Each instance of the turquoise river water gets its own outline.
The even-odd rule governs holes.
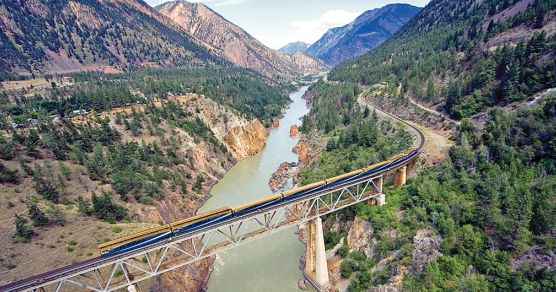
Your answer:
[[[298,280],[302,278],[302,272],[299,268],[299,258],[305,253],[305,246],[299,241],[295,232],[297,228],[293,227],[270,236],[235,248],[217,255],[213,270],[208,285],[209,292],[260,291],[268,292],[281,291],[301,291],[297,286]],[[298,160],[298,155],[292,152],[292,148],[297,144],[299,138],[290,138],[288,133],[292,124],[301,125],[300,118],[309,112],[305,101],[302,97],[308,87],[303,87],[289,96],[292,102],[281,120],[278,128],[271,129],[264,149],[256,155],[242,160],[229,170],[225,175],[211,190],[211,197],[202,207],[199,212],[205,211],[224,206],[234,206],[271,195],[272,191],[268,185],[269,178],[282,162],[293,162]]]

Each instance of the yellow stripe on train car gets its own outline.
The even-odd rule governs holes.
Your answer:
[[[284,197],[288,196],[297,192],[303,191],[326,184],[326,180],[322,180],[311,184],[296,188],[292,189],[293,190],[286,191],[282,193]]]
[[[172,229],[172,231],[179,229],[180,229],[191,224],[195,223],[200,220],[218,215],[231,213],[231,208],[226,206],[226,207],[219,208],[211,211],[206,212],[181,220],[170,223],[170,225]]]
[[[232,207],[232,210],[235,212],[254,206],[258,204],[260,204],[268,202],[273,200],[280,199],[282,196],[281,192],[277,194],[274,194],[270,196],[254,201],[243,204],[238,206]]]
[[[363,171],[360,169],[354,171],[340,175],[330,178],[324,180],[327,184],[344,178],[355,175],[359,174]]]
[[[142,239],[143,238],[151,236],[165,232],[171,231],[170,225],[168,224],[158,227],[151,228],[143,231],[138,232],[122,237],[103,243],[99,244],[98,247],[101,252],[111,249],[115,247],[123,245],[127,243]]]

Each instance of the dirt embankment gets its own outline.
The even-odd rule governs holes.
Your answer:
[[[415,123],[447,135],[454,130],[456,126],[456,122],[447,118],[435,110],[419,104],[415,101],[409,98],[398,98],[390,96],[386,93],[387,89],[385,84],[378,84],[368,87],[364,87],[364,91],[360,95],[358,101],[363,106],[368,106],[376,108],[388,113],[395,114],[396,117],[407,121],[411,121]]]
[[[422,158],[420,166],[432,165],[439,163],[447,157],[449,149],[453,143],[450,139],[456,126],[456,122],[446,118],[442,114],[418,104],[412,100],[406,102],[393,98],[381,96],[381,93],[384,89],[382,85],[377,85],[367,88],[358,96],[358,101],[361,106],[366,107],[373,108],[381,118],[392,119],[391,115],[395,112],[395,116],[420,129],[425,134],[425,143],[421,157]]]

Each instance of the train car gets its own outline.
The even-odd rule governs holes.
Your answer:
[[[232,208],[228,207],[221,208],[162,226],[136,233],[98,245],[101,255],[107,255],[119,253],[142,247],[171,237],[175,235],[186,233],[203,227],[223,221],[233,216],[240,216],[247,213],[280,203],[285,200],[291,200],[298,197],[327,188],[333,187],[337,185],[381,170],[408,158],[418,151],[418,148],[412,148],[402,153],[395,155],[384,161],[347,173],[277,194],[258,200],[240,205]]]
[[[170,224],[172,232],[177,235],[177,234],[181,234],[201,228],[214,223],[220,222],[231,217],[232,215],[232,209],[226,206],[226,207],[219,208],[211,211],[202,213],[192,217],[182,220],[174,222]]]
[[[232,210],[234,214],[234,216],[239,216],[254,210],[260,209],[280,202],[283,200],[283,196],[280,192],[279,194],[275,194],[261,199],[233,207]]]
[[[167,224],[162,226],[148,229],[140,232],[134,233],[130,235],[122,237],[103,243],[98,246],[101,255],[105,256],[119,253],[131,250],[152,244],[153,243],[172,237],[172,231],[170,226],[171,225]]]

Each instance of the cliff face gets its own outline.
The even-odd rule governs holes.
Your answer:
[[[201,95],[191,94],[186,96],[175,97],[188,108],[194,108],[198,117],[202,119],[211,129],[215,136],[227,149],[235,159],[239,160],[258,153],[265,145],[268,131],[258,119],[248,120],[239,116],[227,108]]]
[[[265,46],[242,29],[227,20],[209,8],[202,4],[183,1],[171,1],[156,7],[159,12],[169,17],[189,33],[223,58],[238,66],[252,69],[268,77],[290,80],[301,73],[318,73],[319,66],[314,65],[319,62],[314,59],[311,63],[307,60],[297,62],[291,56],[271,49]]]

